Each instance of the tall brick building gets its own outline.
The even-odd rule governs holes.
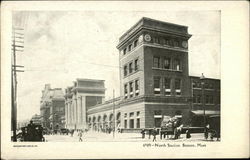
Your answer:
[[[200,125],[192,122],[192,119],[199,118],[201,110],[204,105],[200,103],[196,103],[197,96],[199,91],[191,85],[195,83],[198,77],[189,77],[188,52],[188,40],[192,37],[188,32],[188,27],[184,26],[160,21],[147,18],[141,18],[136,24],[120,37],[117,47],[119,51],[120,85],[121,96],[112,100],[96,105],[89,107],[86,112],[87,121],[89,128],[96,130],[114,126],[124,129],[132,130],[144,128],[160,127],[161,122],[164,115],[182,117],[182,124],[187,125],[193,124]],[[208,102],[212,102],[212,98],[214,103],[206,104],[207,109],[212,110],[207,113],[212,113],[219,114],[219,104],[215,97],[220,93],[220,80],[209,79],[206,84],[213,84],[214,92],[206,91],[203,93],[209,93]]]

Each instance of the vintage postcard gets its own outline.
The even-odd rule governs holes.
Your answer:
[[[249,41],[248,2],[215,2],[143,1],[128,2],[124,1],[77,1],[73,2],[65,1],[56,1],[52,2],[2,2],[1,33],[1,133],[2,159],[85,158],[213,158],[249,157],[249,94],[248,89]]]

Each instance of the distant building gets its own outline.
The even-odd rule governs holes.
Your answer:
[[[88,128],[87,119],[87,118],[86,114],[88,109],[92,106],[94,106],[103,102],[105,90],[104,85],[104,81],[102,80],[82,79],[76,79],[73,86],[71,86],[65,89],[65,105],[66,127],[69,129],[83,129]]]
[[[205,108],[205,112],[206,120],[208,116],[215,115],[220,115],[220,88],[220,80],[218,79],[205,78],[203,81],[199,78],[201,77],[190,76],[191,84],[190,82],[191,91],[191,95],[193,99],[192,101],[191,112],[191,124],[194,126],[204,126],[204,106]]]
[[[42,91],[42,95],[40,103],[40,111],[41,119],[43,127],[55,130],[56,129],[64,128],[65,126],[65,101],[63,92],[61,88],[57,88],[51,89],[50,84],[46,84],[44,90]]]

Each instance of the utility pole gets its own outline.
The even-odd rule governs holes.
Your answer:
[[[113,139],[115,136],[115,91],[113,88]]]
[[[12,50],[13,54],[11,66],[11,93],[12,98],[11,107],[11,124],[13,132],[13,141],[16,142],[17,140],[16,134],[17,126],[17,72],[25,72],[22,70],[16,68],[24,68],[24,66],[18,65],[16,65],[16,53],[21,52],[23,52],[24,44],[24,34],[17,31],[25,30],[21,28],[14,28],[13,26],[12,31]]]

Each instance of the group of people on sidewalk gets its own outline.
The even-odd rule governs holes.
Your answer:
[[[150,140],[152,134],[153,138],[153,142],[156,141],[156,138],[159,133],[160,135],[160,129],[157,130],[155,127],[153,129],[149,129],[147,130],[143,129],[141,130],[142,138],[143,140],[145,138],[146,132],[148,133],[149,137]],[[187,139],[191,138],[191,134],[189,130],[190,129],[186,130],[186,139]],[[177,139],[176,136],[175,137],[174,139]],[[175,136],[177,134],[174,134]]]
[[[151,131],[151,129],[148,130],[149,138],[150,140],[152,134],[153,137],[153,142],[156,141],[156,136],[158,133],[157,129],[154,127]],[[142,136],[142,140],[143,139],[145,138],[146,130],[144,129],[143,128],[141,132]]]

